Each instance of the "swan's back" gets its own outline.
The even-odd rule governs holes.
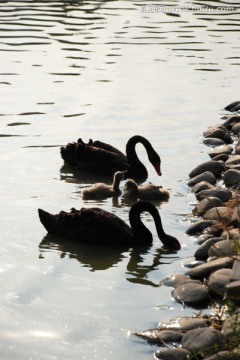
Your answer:
[[[114,196],[114,191],[110,184],[108,185],[104,183],[97,183],[88,188],[83,189],[82,191],[83,199],[101,199]]]
[[[168,191],[159,186],[152,184],[147,184],[138,187],[139,194],[139,198],[143,200],[160,200],[165,201],[169,199],[170,195]]]
[[[62,211],[58,215],[53,215],[39,208],[39,214],[40,220],[48,232],[48,233],[58,235],[66,238],[70,240],[89,243],[108,244],[114,245],[115,244],[131,244],[132,239],[133,237],[131,229],[126,223],[115,215],[99,208],[83,208],[79,211],[73,208],[70,213]]]

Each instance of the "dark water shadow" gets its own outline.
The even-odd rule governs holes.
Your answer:
[[[111,246],[71,242],[57,236],[47,234],[43,239],[39,245],[40,253],[40,258],[44,258],[50,250],[58,252],[61,259],[68,257],[71,259],[76,259],[83,267],[87,267],[92,272],[109,269],[116,266],[124,259],[129,258],[126,270],[126,280],[132,283],[156,287],[160,286],[158,282],[157,284],[148,279],[151,272],[155,271],[159,265],[163,265],[162,256],[171,254],[176,257],[177,252],[172,250],[167,250],[162,247],[156,249],[151,265],[143,265],[146,256],[150,253],[152,246],[139,246],[134,248],[124,245]]]

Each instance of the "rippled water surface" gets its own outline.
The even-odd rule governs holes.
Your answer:
[[[191,260],[196,244],[194,239],[184,234],[190,222],[186,215],[191,212],[193,199],[186,184],[189,172],[194,166],[208,158],[208,149],[201,144],[201,136],[206,127],[219,122],[218,115],[223,107],[232,101],[239,100],[240,47],[239,42],[239,5],[230,1],[169,1],[167,5],[187,7],[180,9],[142,7],[147,4],[141,0],[133,2],[127,1],[0,1],[0,103],[0,136],[1,192],[0,215],[1,220],[0,309],[1,320],[0,343],[1,359],[137,359],[142,360],[151,359],[156,348],[131,335],[131,331],[141,331],[155,326],[160,321],[184,314],[193,314],[193,309],[184,309],[172,299],[170,289],[159,285],[160,281],[170,274],[185,272],[184,263]],[[103,179],[95,175],[81,175],[64,166],[59,151],[60,145],[82,138],[86,141],[90,138],[109,142],[124,151],[127,140],[136,133],[147,137],[161,156],[163,174],[161,179],[148,164],[149,180],[171,190],[170,202],[158,206],[165,230],[178,238],[183,248],[177,253],[163,250],[155,232],[152,218],[146,214],[142,218],[154,235],[153,246],[143,250],[105,250],[95,247],[47,246],[45,242],[46,231],[39,222],[37,211],[39,207],[54,213],[74,207],[97,206],[110,211],[128,221],[129,206],[120,197],[118,201],[106,200],[98,202],[81,200],[81,187]],[[139,156],[147,164],[146,155],[142,146],[137,146]]]

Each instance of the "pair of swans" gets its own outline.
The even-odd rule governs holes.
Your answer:
[[[167,201],[170,196],[169,192],[160,186],[155,185],[151,183],[144,185],[139,185],[132,179],[128,179],[125,184],[123,190],[123,194],[125,198],[135,200],[140,199],[144,200],[157,201]],[[114,174],[112,185],[108,185],[104,183],[96,183],[89,187],[84,188],[82,191],[82,195],[84,200],[95,199],[102,199],[121,195],[120,182],[125,179],[128,171],[119,171]]]

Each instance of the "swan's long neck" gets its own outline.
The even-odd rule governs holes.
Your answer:
[[[146,176],[146,178],[148,174],[146,168],[139,159],[136,152],[136,145],[137,143],[141,143],[145,148],[147,152],[151,151],[152,147],[148,140],[141,136],[137,135],[129,139],[129,140],[126,146],[126,154],[131,167],[134,173],[135,173],[140,176]]]
[[[112,187],[114,191],[114,192],[119,193],[121,193],[120,187],[118,186],[120,186],[120,182],[122,178],[123,177],[118,174],[116,172],[114,175]]]
[[[151,233],[142,222],[140,217],[141,213],[145,211],[149,212],[152,216],[154,220],[158,236],[163,244],[164,245],[169,248],[176,249],[180,249],[180,245],[177,239],[165,233],[162,226],[161,218],[158,211],[154,205],[150,203],[142,201],[139,201],[133,205],[129,213],[129,218],[130,224],[132,228],[135,244],[150,245],[152,242],[152,235]]]

